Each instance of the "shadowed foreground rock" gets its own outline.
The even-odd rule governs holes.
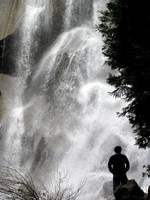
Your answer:
[[[119,186],[116,190],[114,194],[116,199],[117,200],[150,200],[150,196],[142,191],[141,189],[135,181],[136,180],[129,180],[125,185]]]

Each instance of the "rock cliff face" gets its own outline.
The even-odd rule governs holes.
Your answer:
[[[20,21],[23,16],[22,14],[24,10],[24,1],[22,0],[8,0],[6,1],[0,1],[0,34],[0,40],[1,40],[14,32],[18,26]]]
[[[18,28],[22,20],[25,7],[24,1],[22,0],[8,0],[6,1],[0,1],[0,45],[0,73],[12,74],[12,72],[14,72],[15,67],[14,67],[16,60],[15,61],[16,53],[14,39],[14,34]]]
[[[121,186],[117,188],[114,194],[116,199],[117,200],[150,200],[150,198],[149,194],[144,193],[135,181],[136,180],[129,180],[126,184]]]

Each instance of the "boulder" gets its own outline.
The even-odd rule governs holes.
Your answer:
[[[120,186],[115,190],[114,195],[116,199],[117,200],[149,200],[150,198],[148,197],[149,195],[143,192],[143,191],[138,185],[135,180],[127,180],[129,181],[125,184]]]

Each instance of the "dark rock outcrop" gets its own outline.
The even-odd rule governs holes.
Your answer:
[[[17,49],[19,45],[18,46],[18,42],[17,44],[15,37],[16,38],[15,34],[11,34],[13,35],[10,35],[4,39],[2,40],[0,40],[0,73],[10,75],[14,75],[12,76],[16,75],[16,65],[17,53],[18,53],[16,49]]]
[[[135,181],[136,180],[129,180],[126,184],[119,186],[114,193],[114,195],[116,199],[117,200],[150,200],[149,195],[143,192],[142,190]]]

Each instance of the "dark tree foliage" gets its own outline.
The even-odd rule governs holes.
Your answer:
[[[144,164],[143,169],[144,167],[144,172],[142,173],[143,177],[148,176],[146,177],[150,178],[150,165],[145,166]]]
[[[102,34],[104,41],[103,52],[107,59],[107,64],[111,67],[112,71],[108,79],[108,83],[115,86],[115,89],[112,94],[117,97],[125,98],[129,105],[125,107],[120,115],[123,116],[127,116],[135,131],[137,133],[136,138],[136,142],[139,146],[143,148],[150,147],[150,6],[148,0],[111,0],[107,5],[107,9],[101,13],[100,18],[100,24],[98,25],[98,29]]]

